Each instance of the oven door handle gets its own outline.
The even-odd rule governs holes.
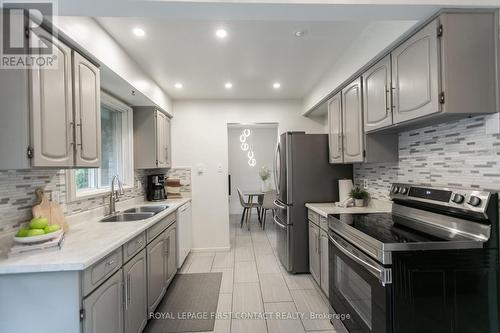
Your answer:
[[[329,234],[329,238],[333,245],[345,255],[368,270],[370,272],[377,277],[382,284],[384,286],[392,283],[392,273],[391,269],[379,268],[369,263],[355,255],[346,249],[339,243]]]

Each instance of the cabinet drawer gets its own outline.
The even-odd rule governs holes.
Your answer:
[[[83,274],[83,287],[84,295],[88,295],[89,293],[103,282],[117,270],[122,266],[122,248],[120,247],[95,264],[85,270]]]
[[[123,247],[123,261],[126,262],[142,249],[145,247],[146,241],[146,237],[144,232],[127,242]]]
[[[319,216],[319,224],[320,228],[326,231],[328,231],[328,223],[327,218],[323,216]]]
[[[308,212],[308,219],[314,223],[319,225],[320,215],[317,213],[309,209]]]
[[[147,232],[147,240],[148,244],[150,242],[171,224],[176,220],[176,215],[174,211],[173,213],[172,213],[161,220],[156,224],[148,229]]]

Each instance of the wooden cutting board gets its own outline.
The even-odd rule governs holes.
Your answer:
[[[33,217],[44,217],[48,219],[50,224],[59,224],[64,231],[68,231],[68,225],[65,219],[64,214],[60,206],[57,202],[53,202],[48,199],[43,190],[40,188],[35,191],[35,193],[39,201],[40,202],[32,207],[32,213]]]

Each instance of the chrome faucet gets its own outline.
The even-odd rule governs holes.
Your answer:
[[[119,201],[119,196],[124,194],[123,186],[117,175],[116,175],[112,177],[111,186],[111,191],[109,201],[110,199],[109,208],[109,214],[115,214],[116,212],[115,203]],[[115,190],[115,181],[119,182],[118,183],[119,190]]]

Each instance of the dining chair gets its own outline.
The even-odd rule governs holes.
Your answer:
[[[257,209],[259,215],[259,213],[258,208],[259,210],[260,206],[258,203],[250,203],[245,201],[242,192],[238,187],[237,189],[239,198],[241,206],[244,208],[243,211],[240,223],[240,228],[242,228],[244,220],[246,222],[248,230],[250,230],[249,219],[250,221],[251,213],[251,209],[253,208]]]
[[[270,190],[266,192],[265,191],[263,198],[261,208],[262,216],[261,221],[262,219],[262,229],[265,229],[265,225],[267,212],[270,209],[274,218],[275,213],[276,205],[275,207],[274,201],[276,200],[277,194],[276,190]]]

